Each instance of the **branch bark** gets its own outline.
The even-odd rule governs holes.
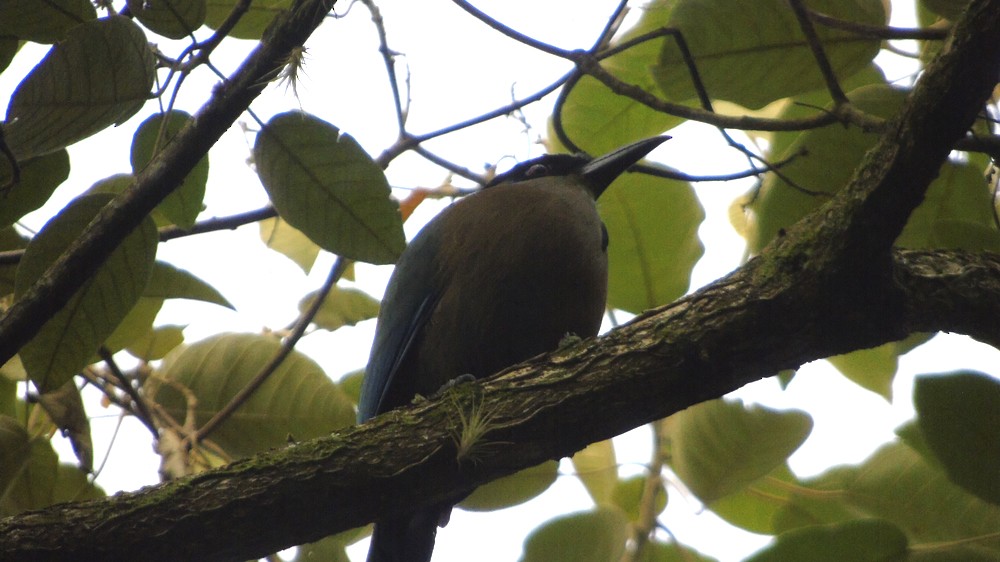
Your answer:
[[[546,460],[566,456],[592,442],[610,437],[807,361],[898,340],[915,331],[955,330],[1000,347],[1000,255],[948,251],[892,251],[889,246],[956,141],[968,130],[1000,75],[1000,0],[975,0],[937,61],[927,69],[906,107],[847,188],[737,271],[692,295],[641,316],[606,335],[530,360],[482,382],[457,386],[443,396],[337,432],[333,436],[246,459],[200,475],[93,502],[60,505],[0,521],[0,560],[240,560],[259,556],[385,517],[455,498],[485,482]],[[490,426],[472,451],[459,458],[455,444],[464,418],[475,409],[490,418]]]
[[[428,504],[453,499],[490,480],[549,459],[566,456],[594,441],[605,439],[809,360],[896,340],[916,330],[950,329],[974,334],[1000,344],[1000,255],[896,251],[897,286],[908,312],[887,323],[876,319],[883,311],[870,307],[856,315],[825,316],[813,310],[821,296],[802,286],[776,288],[758,283],[767,260],[759,259],[704,290],[647,315],[607,335],[529,361],[483,383],[459,385],[439,399],[381,416],[364,425],[346,428],[326,438],[259,455],[207,473],[93,502],[64,504],[0,521],[0,560],[242,560],[260,556]],[[455,443],[463,422],[474,408],[491,419],[489,430],[461,461]],[[844,338],[858,328],[857,321],[881,326],[881,331],[863,330],[864,338]]]

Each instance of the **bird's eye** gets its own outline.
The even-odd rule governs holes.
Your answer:
[[[547,166],[543,164],[534,164],[525,172],[525,176],[529,178],[540,177],[548,174],[549,170]]]

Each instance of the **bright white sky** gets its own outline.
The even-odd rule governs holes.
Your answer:
[[[512,89],[519,98],[542,88],[569,69],[565,62],[512,43],[446,1],[422,2],[387,0],[380,3],[392,48],[406,55],[398,60],[412,71],[411,132],[423,133],[472,117],[509,102]],[[837,463],[857,463],[893,436],[892,429],[912,416],[911,391],[914,373],[970,368],[988,371],[1000,361],[1000,352],[962,337],[942,335],[901,359],[892,404],[846,381],[824,361],[806,365],[784,393],[771,380],[749,385],[734,395],[775,407],[806,409],[816,422],[811,438],[790,460],[799,475],[813,475]],[[237,307],[237,312],[197,303],[167,303],[159,321],[187,325],[186,336],[190,342],[222,330],[247,331],[285,327],[294,319],[299,298],[320,285],[333,258],[324,255],[308,278],[285,258],[262,250],[255,225],[238,230],[179,240],[161,246],[159,257],[189,270],[216,286]],[[309,43],[304,77],[298,86],[299,100],[283,86],[272,86],[252,107],[262,118],[297,107],[321,116],[356,138],[375,157],[395,140],[395,121],[375,32],[364,7],[356,4],[346,19],[326,22]],[[557,513],[590,508],[590,501],[568,463],[563,463],[564,474],[548,492],[521,507],[489,514],[456,513],[439,535],[434,561],[469,560],[471,551],[482,562],[516,561],[520,554],[520,538]],[[477,1],[481,9],[522,32],[564,48],[588,48],[615,4],[614,0],[547,0],[543,2]],[[514,119],[504,119],[428,143],[430,150],[473,169],[505,159],[503,166],[544,152],[534,141],[543,136],[553,97],[524,110],[531,131]],[[152,102],[126,125],[71,147],[73,174],[47,206],[25,222],[36,229],[67,201],[104,176],[129,171],[128,148],[135,126],[157,109]],[[267,199],[247,161],[253,138],[235,126],[212,151],[206,218],[259,208]],[[707,251],[695,271],[693,289],[708,283],[740,265],[744,243],[727,222],[729,202],[750,187],[746,181],[695,186],[708,214],[700,233]],[[737,560],[766,543],[766,539],[719,524],[713,515],[699,512],[698,502],[671,487],[671,504],[661,518],[679,540],[721,560]],[[693,174],[714,174],[742,170],[745,160],[723,144],[711,128],[692,126],[673,131],[674,139],[653,153],[654,158]],[[108,492],[156,483],[158,458],[153,454],[148,433],[133,420],[125,420],[98,481]],[[317,333],[304,339],[298,348],[314,357],[334,377],[364,367],[374,327],[374,321],[333,334]],[[440,185],[446,173],[414,156],[405,156],[387,170],[391,184],[399,189]],[[650,453],[649,432],[642,427],[616,440],[622,475],[639,474]],[[101,463],[119,419],[92,400],[88,404],[94,432],[96,463]],[[194,113],[218,79],[204,72],[188,79],[177,106]],[[0,80],[0,101],[7,99],[16,85],[15,78],[44,54],[44,49],[26,49]],[[358,265],[357,285],[380,297],[391,268]],[[252,46],[247,44],[214,55],[212,61],[228,75]],[[445,203],[424,204],[406,226],[409,237]],[[891,78],[902,78],[910,71],[889,60]],[[364,560],[367,540],[349,550],[354,560]],[[912,25],[912,14],[894,14],[895,25]],[[67,443],[55,439],[64,459],[73,459]],[[160,42],[164,52],[179,52],[175,44]],[[253,129],[257,126],[247,117],[243,122]],[[852,415],[842,416],[847,403]]]

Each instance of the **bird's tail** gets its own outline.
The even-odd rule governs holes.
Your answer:
[[[373,532],[367,562],[430,562],[438,525],[443,515],[437,510],[423,511],[396,519],[387,520],[376,523]]]

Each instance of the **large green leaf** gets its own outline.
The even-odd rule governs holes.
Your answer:
[[[746,562],[776,562],[795,561],[826,562],[897,562],[908,553],[908,541],[903,532],[896,526],[888,522],[875,519],[866,519],[837,524],[799,528],[779,536],[774,544],[748,558]]]
[[[204,23],[206,14],[206,0],[159,0],[152,2],[145,0],[128,0],[127,4],[132,14],[145,26],[156,33],[172,39],[180,39],[189,35],[199,28]]]
[[[20,171],[20,180],[4,192],[0,201],[0,229],[9,226],[19,220],[26,214],[41,207],[49,198],[58,186],[68,178],[70,170],[70,162],[68,154],[64,149],[19,163]],[[13,177],[9,159],[0,157],[0,185],[9,185]]]
[[[565,515],[549,521],[533,531],[525,540],[521,562],[605,562],[619,560],[625,550],[626,542],[629,537],[629,525],[627,517],[619,510],[600,508],[594,511]]]
[[[70,29],[80,24],[96,18],[96,11],[93,4],[88,0],[4,0],[0,5],[0,35],[15,37],[22,40],[43,43],[54,43],[64,38]]]
[[[133,174],[138,174],[150,161],[157,154],[166,148],[181,129],[194,119],[187,113],[182,111],[174,110],[167,113],[157,113],[148,118],[142,123],[134,134],[130,157]],[[157,211],[181,228],[191,228],[202,208],[209,169],[208,155],[200,159],[178,188],[172,191],[157,207]]]
[[[58,388],[89,362],[99,347],[131,310],[143,292],[154,261],[158,239],[155,225],[147,217],[112,253],[91,279],[81,280],[79,289],[64,307],[45,323],[35,337],[20,350],[20,356],[32,381],[43,391]],[[15,285],[15,298],[21,298],[49,267],[76,239],[84,228],[111,199],[108,195],[97,194],[78,198],[47,223],[28,246],[18,268]]]
[[[760,0],[753,2],[738,0],[661,0],[671,10],[667,25],[682,32],[710,97],[727,100],[751,108],[759,108],[775,100],[822,87],[825,82],[793,12],[785,0]],[[817,31],[835,74],[842,80],[866,67],[879,51],[881,41],[862,37],[854,33],[817,26]],[[696,98],[689,71],[674,41],[666,41],[652,73],[667,99],[681,101]],[[873,25],[886,25],[888,18],[881,0],[813,0],[808,3],[810,8],[844,20]]]
[[[246,456],[287,443],[288,439],[305,440],[325,435],[334,430],[354,423],[355,415],[351,401],[312,359],[293,350],[261,387],[212,434],[211,438],[231,455]],[[187,415],[188,399],[177,390],[177,384],[190,391],[197,400],[194,413],[197,426],[204,424],[254,378],[279,350],[281,345],[276,338],[261,335],[228,333],[214,336],[169,354],[159,372],[147,382],[146,389],[152,398],[177,420],[184,420]]]
[[[6,141],[20,161],[58,150],[112,125],[121,124],[140,109],[149,95],[154,80],[155,60],[143,33],[136,24],[124,17],[113,16],[82,24],[72,29],[65,40],[55,45],[46,56],[17,87],[8,105],[5,128]]]
[[[277,15],[288,10],[292,5],[292,0],[254,0],[233,29],[229,35],[235,38],[257,40],[261,39],[264,31]],[[229,15],[237,3],[237,0],[206,0],[207,10],[205,20],[206,26],[216,30]]]
[[[259,177],[280,215],[288,222],[326,250],[348,258],[378,264],[393,263],[406,245],[398,206],[390,197],[389,185],[381,169],[349,135],[343,134],[334,126],[308,114],[294,111],[274,116],[259,133],[254,148],[254,156]]]
[[[624,174],[598,200],[598,207],[608,232],[609,277],[608,286],[608,306],[637,313],[652,307],[670,302],[683,295],[689,287],[691,271],[704,252],[696,231],[705,217],[704,212],[690,185],[685,182],[674,181],[638,174]]]
[[[1000,380],[973,371],[948,374],[921,376],[916,379],[914,391],[914,402],[917,412],[920,431],[951,480],[984,500],[1000,505]]]
[[[942,550],[973,544],[1000,559],[1000,542],[996,538],[1000,523],[1000,506],[987,503],[957,486],[937,467],[927,463],[917,452],[904,444],[896,442],[884,446],[860,465],[835,468],[806,483],[807,488],[796,493],[794,499],[775,515],[775,529],[782,531],[812,525],[843,522],[864,517],[884,519],[899,527],[913,543],[939,543]]]
[[[547,461],[540,464],[490,482],[478,488],[458,505],[463,509],[473,511],[489,511],[501,509],[523,503],[539,495],[551,486],[555,481],[558,475],[558,461]]]
[[[674,471],[703,502],[708,503],[740,490],[783,464],[791,453],[796,450],[810,433],[812,426],[812,419],[804,412],[794,410],[778,411],[758,406],[744,407],[741,401],[730,402],[719,399],[702,403],[675,414],[671,434]]]

